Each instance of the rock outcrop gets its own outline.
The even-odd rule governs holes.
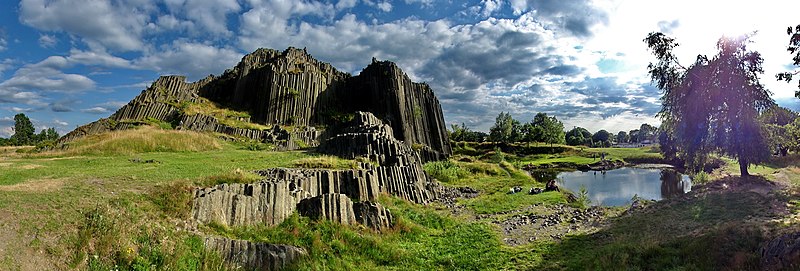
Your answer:
[[[353,204],[353,208],[357,222],[373,229],[380,231],[384,231],[393,227],[394,223],[394,219],[389,210],[378,203],[367,201],[362,202],[357,202]]]
[[[267,271],[282,270],[292,264],[296,260],[307,255],[306,249],[285,245],[278,245],[263,243],[257,243],[241,240],[235,240],[218,237],[209,237],[205,239],[205,245],[207,249],[211,249],[219,253],[221,257],[225,260],[231,270],[262,270]]]
[[[431,88],[426,84],[413,82],[396,64],[386,61],[374,61],[356,77],[337,70],[329,64],[316,60],[303,49],[290,48],[282,52],[269,49],[260,49],[243,57],[239,64],[218,76],[211,76],[188,84],[183,76],[162,76],[135,98],[108,118],[76,129],[58,141],[62,144],[85,135],[111,130],[124,129],[143,123],[157,121],[172,123],[174,127],[191,130],[221,132],[232,136],[272,143],[283,149],[293,149],[305,146],[315,146],[324,140],[321,129],[308,129],[315,127],[329,127],[334,126],[351,117],[358,111],[371,112],[390,127],[394,138],[418,152],[422,161],[440,160],[451,154],[441,107]],[[192,105],[210,106],[211,104],[235,111],[240,117],[227,115],[214,116],[187,110]],[[268,129],[258,129],[234,124],[250,122],[268,126],[293,126],[292,132],[288,139],[280,139]],[[230,121],[224,123],[220,117]]]
[[[393,217],[389,211],[378,203],[368,201],[354,202],[344,194],[324,194],[322,195],[302,200],[298,205],[298,211],[301,215],[317,219],[324,219],[347,225],[361,224],[378,231],[383,231],[389,229],[393,226]]]
[[[350,125],[343,128],[343,133],[333,137],[320,146],[320,151],[351,158],[361,157],[374,158],[380,162],[378,166],[364,165],[365,169],[342,170],[277,168],[255,171],[265,179],[255,183],[245,184],[222,184],[209,188],[200,188],[195,191],[192,212],[192,217],[202,223],[219,223],[230,226],[265,225],[278,225],[302,205],[305,209],[301,213],[316,217],[322,217],[351,225],[355,221],[379,230],[387,228],[392,224],[392,217],[386,210],[375,202],[380,193],[385,193],[417,203],[426,204],[436,197],[436,189],[431,189],[432,182],[422,169],[419,156],[408,146],[394,139],[389,127],[369,113],[358,112]]]
[[[353,208],[353,201],[344,194],[325,194],[314,197],[305,199],[297,205],[298,211],[301,215],[313,218],[314,219],[324,219],[340,223],[340,224],[351,225],[356,223],[356,217]]]

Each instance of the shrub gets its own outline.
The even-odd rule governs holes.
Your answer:
[[[709,180],[709,176],[706,172],[702,171],[700,171],[700,172],[692,174],[690,176],[691,179],[693,184],[703,184],[708,182]]]

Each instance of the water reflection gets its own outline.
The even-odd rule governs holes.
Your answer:
[[[634,195],[647,199],[659,200],[688,192],[691,188],[691,182],[689,177],[671,169],[635,168],[623,168],[607,171],[590,171],[586,172],[576,171],[568,172],[546,171],[548,170],[530,172],[537,181],[544,182],[557,178],[559,185],[574,192],[579,192],[581,185],[585,186],[593,205],[617,206],[629,204]]]

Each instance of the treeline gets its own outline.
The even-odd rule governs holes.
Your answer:
[[[478,131],[473,131],[464,124],[451,126],[450,139],[454,141],[481,142],[487,141],[508,143],[515,142],[535,142],[551,144],[566,144],[575,146],[580,145],[595,147],[609,147],[615,144],[639,144],[656,142],[658,138],[658,128],[647,124],[642,124],[639,129],[627,131],[620,131],[614,134],[605,130],[601,130],[593,133],[582,127],[575,127],[565,133],[563,123],[553,116],[549,116],[545,113],[537,113],[531,121],[524,124],[514,118],[508,113],[501,112],[496,119],[495,123],[491,128],[489,134]]]
[[[14,122],[15,120],[14,129],[14,134],[9,138],[0,138],[0,146],[25,146],[32,145],[39,146],[52,144],[54,142],[59,138],[58,132],[53,128],[42,129],[38,134],[35,133],[35,129],[29,118],[21,113],[14,116]]]
[[[790,152],[800,153],[800,116],[798,113],[785,108],[776,106],[769,109],[762,113],[757,119],[763,124],[766,140],[771,152],[776,155],[785,156]]]

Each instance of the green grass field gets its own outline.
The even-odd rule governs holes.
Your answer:
[[[631,160],[661,158],[650,149],[579,149],[560,146],[560,153],[526,154],[481,149],[463,150],[453,160],[425,164],[425,170],[447,186],[469,186],[482,192],[478,197],[458,200],[465,210],[457,214],[439,204],[424,206],[383,195],[380,200],[396,217],[396,226],[389,232],[377,233],[361,226],[345,226],[295,215],[274,228],[256,227],[229,228],[216,225],[199,225],[200,232],[257,241],[291,244],[306,248],[311,255],[299,261],[292,269],[302,270],[713,270],[722,268],[757,270],[758,245],[773,235],[798,226],[792,216],[800,212],[800,208],[792,207],[784,214],[768,207],[782,204],[798,207],[800,200],[800,170],[796,165],[797,157],[777,159],[766,166],[755,167],[750,171],[772,181],[788,183],[787,190],[772,195],[733,189],[699,194],[688,198],[655,203],[640,213],[621,215],[623,209],[608,212],[608,221],[594,232],[575,231],[558,240],[546,239],[512,247],[503,242],[500,228],[490,221],[507,217],[504,213],[535,205],[545,209],[568,204],[564,193],[549,192],[533,196],[506,193],[511,186],[545,186],[518,168],[527,163],[540,164],[557,162],[592,163],[591,155],[604,151],[609,159]],[[246,143],[225,142],[206,134],[164,134],[173,132],[151,129],[136,132],[144,136],[120,135],[98,137],[75,143],[70,150],[50,153],[27,153],[28,149],[0,148],[0,245],[0,265],[10,270],[53,269],[112,270],[222,270],[222,261],[218,255],[204,249],[200,237],[195,232],[185,230],[193,187],[229,182],[251,182],[258,178],[247,171],[275,167],[352,168],[357,162],[302,151],[284,152],[252,151]],[[738,183],[736,163],[728,159],[727,165],[711,176],[719,181]],[[159,142],[146,148],[126,142]],[[526,151],[551,151],[542,146],[534,146]],[[491,215],[491,219],[476,219],[477,215]]]

